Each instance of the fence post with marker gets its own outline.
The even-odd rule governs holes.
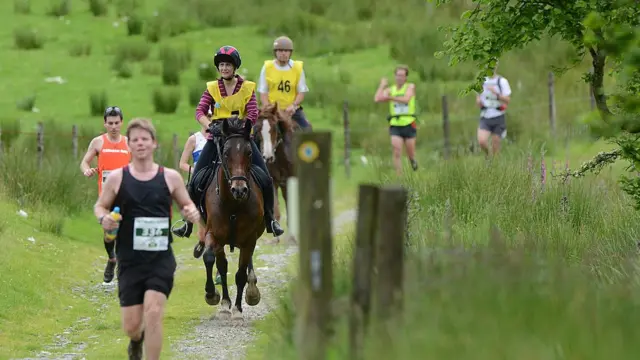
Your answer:
[[[296,346],[300,360],[320,360],[326,358],[326,347],[331,315],[331,302],[333,289],[332,272],[332,242],[330,184],[331,156],[331,131],[297,133],[294,137],[295,154],[294,159],[295,175],[300,187],[305,189],[298,195],[298,207],[301,211],[296,228],[299,235],[299,281],[296,297],[297,318],[296,323]]]

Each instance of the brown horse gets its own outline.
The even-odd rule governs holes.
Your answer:
[[[233,319],[242,319],[242,296],[244,288],[248,283],[245,300],[248,305],[255,306],[260,302],[260,293],[256,284],[257,280],[253,266],[252,259],[257,240],[265,230],[263,203],[261,189],[252,174],[251,122],[232,117],[222,120],[221,133],[217,145],[219,163],[213,179],[205,192],[205,201],[207,214],[204,261],[206,270],[205,300],[210,305],[217,305],[220,301],[220,295],[215,287],[212,277],[213,267],[216,262],[221,279],[222,301],[219,310],[219,317],[226,318],[232,315],[231,302],[227,285],[227,272],[228,264],[224,249],[224,245],[229,245],[232,253],[235,247],[240,249],[238,270],[235,276],[237,291],[233,315]]]
[[[287,179],[294,175],[291,154],[286,153],[292,149],[287,149],[285,145],[285,136],[291,139],[295,130],[299,127],[292,119],[283,112],[278,109],[277,104],[265,104],[259,112],[258,120],[254,129],[254,136],[260,144],[260,149],[270,174],[273,180],[275,201],[275,216],[278,221],[280,220],[280,213],[278,193],[278,189],[281,190],[285,203],[286,210],[288,215],[287,196]],[[290,234],[290,239],[294,239]],[[289,219],[287,215],[287,224]]]

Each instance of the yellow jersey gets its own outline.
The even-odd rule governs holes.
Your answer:
[[[265,78],[268,88],[268,97],[270,103],[277,103],[280,109],[284,109],[293,103],[298,93],[297,88],[303,69],[303,61],[293,61],[293,66],[286,70],[281,70],[275,67],[275,60],[268,60],[264,62],[265,70]]]
[[[255,82],[244,80],[239,91],[234,94],[223,97],[218,86],[218,80],[207,82],[207,89],[215,102],[213,107],[211,120],[214,121],[214,120],[228,118],[232,116],[232,112],[237,111],[239,112],[239,117],[243,119],[246,117],[246,105],[250,100],[256,86]]]

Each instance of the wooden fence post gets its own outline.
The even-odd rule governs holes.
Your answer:
[[[174,169],[180,170],[179,169],[180,151],[178,145],[178,136],[175,132],[173,135],[172,144],[173,149],[174,165]]]
[[[373,265],[375,261],[375,236],[378,205],[377,207],[379,187],[373,185],[361,184],[359,188],[358,213],[355,249],[352,268],[353,274],[353,284],[351,298],[351,307],[349,325],[350,354],[349,359],[358,360],[363,358],[362,349],[364,336],[368,328],[371,299],[371,292]]]
[[[554,75],[551,70],[548,75],[549,109],[549,118],[551,135],[555,137],[556,125],[556,105],[555,101],[554,80]]]
[[[296,296],[297,322],[297,351],[301,360],[322,360],[326,358],[326,345],[330,322],[333,279],[332,278],[332,242],[330,184],[331,156],[331,132],[322,132],[307,132],[297,133],[294,140],[295,158],[295,173],[301,188],[306,189],[299,193],[299,207],[301,211],[297,228],[300,234],[299,243],[299,284]]]
[[[2,128],[0,124],[0,157],[3,153],[4,147],[3,148],[2,135]]]
[[[77,159],[78,153],[78,132],[77,125],[74,124],[72,127],[72,150],[74,159]]]
[[[449,120],[448,105],[447,96],[443,94],[442,99],[442,105],[443,127],[443,137],[444,143],[443,154],[445,159],[448,159],[450,156],[450,125]]]
[[[44,146],[44,127],[42,122],[38,122],[37,129],[37,161],[38,169],[40,169],[42,165],[43,160]]]
[[[348,101],[345,100],[343,106],[343,115],[344,137],[344,161],[345,171],[347,178],[350,178],[351,171],[350,166],[350,127],[349,118]]]
[[[376,267],[377,271],[375,312],[377,319],[383,324],[396,315],[402,310],[403,294],[403,283],[404,249],[406,231],[407,205],[407,190],[400,186],[386,186],[380,189],[378,197],[378,205],[376,244]]]

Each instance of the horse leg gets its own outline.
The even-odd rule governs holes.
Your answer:
[[[257,286],[257,277],[254,269],[252,257],[253,255],[253,249],[249,258],[248,267],[247,265],[248,273],[247,281],[248,283],[245,298],[246,303],[250,306],[254,306],[259,304],[261,298],[259,290]]]
[[[216,259],[212,247],[208,246],[205,251],[203,255],[203,261],[205,265],[206,273],[205,295],[205,299],[206,303],[212,306],[217,305],[220,301],[220,295],[215,286],[212,277],[213,268]],[[211,236],[208,233],[207,236]]]
[[[273,185],[273,190],[274,194],[275,206],[274,213],[275,211],[275,217],[277,221],[280,221],[281,216],[280,211],[279,205],[278,188],[277,182],[276,182],[274,178]]]
[[[218,272],[221,278],[222,294],[222,300],[218,312],[218,316],[222,319],[228,319],[231,314],[231,302],[228,289],[227,280],[228,261],[227,261],[223,246],[217,246],[215,252],[216,259]]]
[[[240,248],[239,261],[238,269],[235,275],[235,278],[237,290],[235,305],[233,309],[233,319],[238,320],[242,320],[242,296],[244,292],[244,288],[247,282],[247,270],[248,266],[247,255],[247,248]]]

